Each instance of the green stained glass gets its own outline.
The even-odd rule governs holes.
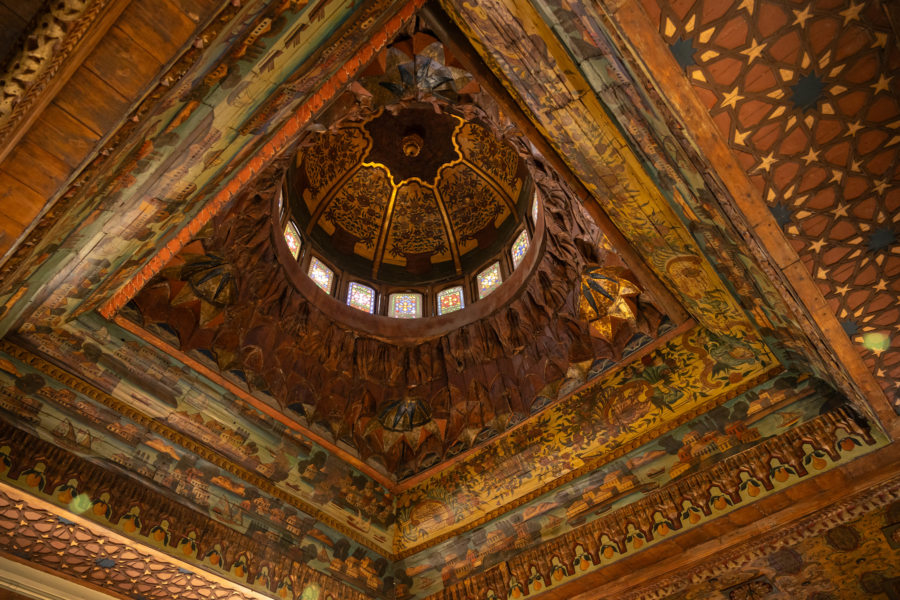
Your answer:
[[[301,239],[298,231],[293,222],[289,221],[286,226],[284,232],[284,238],[294,259],[297,259],[301,246]]]

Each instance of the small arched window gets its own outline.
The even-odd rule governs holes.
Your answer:
[[[375,290],[358,282],[351,282],[349,285],[347,304],[358,309],[371,314],[374,313],[375,299]]]
[[[310,278],[323,290],[327,293],[331,294],[334,278],[334,274],[332,270],[315,257],[311,259],[308,273]]]
[[[523,259],[529,247],[529,240],[527,232],[523,230],[513,243],[511,250],[511,255],[514,268],[517,268]]]
[[[301,239],[295,224],[291,221],[288,221],[284,231],[284,238],[293,257],[296,261],[299,255],[301,247]]]
[[[420,293],[407,292],[403,293],[395,293],[390,295],[388,311],[388,316],[396,318],[417,318],[422,316],[422,297]]]
[[[498,287],[502,283],[502,279],[499,261],[494,263],[479,273],[476,278],[479,295],[480,300],[484,298]]]
[[[463,290],[462,286],[455,286],[443,290],[437,294],[437,309],[438,315],[447,314],[464,308],[464,303]]]

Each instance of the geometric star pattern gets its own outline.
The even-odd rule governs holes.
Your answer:
[[[692,47],[693,61],[679,61],[693,88],[759,192],[779,218],[782,229],[833,310],[895,407],[900,412],[900,170],[900,55],[895,34],[878,1],[854,1],[778,3],[762,0],[641,0],[669,48]]]

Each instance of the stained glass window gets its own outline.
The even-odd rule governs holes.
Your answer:
[[[310,263],[309,271],[308,272],[310,277],[321,289],[330,294],[334,278],[334,274],[331,270],[315,257],[313,257]]]
[[[511,248],[511,252],[514,268],[520,264],[528,249],[529,243],[527,232],[523,230],[514,242]]]
[[[301,241],[298,230],[292,221],[288,221],[284,231],[284,236],[290,251],[295,260],[300,253]]]
[[[477,275],[477,282],[479,298],[484,298],[500,285],[502,281],[499,262],[495,262]]]
[[[391,293],[388,313],[390,317],[401,318],[416,318],[421,316],[421,295],[417,293]]]
[[[460,285],[443,290],[437,294],[437,308],[439,316],[464,308],[463,289]]]
[[[537,223],[539,212],[539,203],[537,193],[535,193],[532,206],[531,214],[533,223]]]
[[[347,304],[362,311],[370,313],[374,313],[375,297],[375,292],[372,288],[356,282],[351,282],[349,285]]]

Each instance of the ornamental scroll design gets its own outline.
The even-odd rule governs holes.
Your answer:
[[[453,600],[466,597],[485,599],[531,596],[609,564],[671,534],[716,517],[775,489],[811,475],[811,471],[828,468],[823,459],[826,455],[833,465],[842,462],[860,445],[875,446],[878,442],[864,423],[848,408],[843,407],[811,420],[775,438],[770,439],[746,451],[723,460],[707,470],[679,479],[629,505],[563,535],[519,553],[515,557],[455,583],[430,596],[428,600]],[[753,493],[748,493],[748,480],[758,487]]]

